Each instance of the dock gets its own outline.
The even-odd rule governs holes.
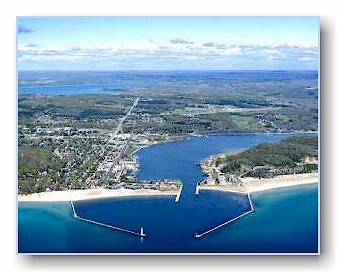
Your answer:
[[[74,205],[72,201],[72,199],[70,202],[72,209],[73,216],[76,220],[78,217],[78,216],[75,210]]]
[[[175,203],[178,203],[180,198],[183,187],[183,183],[180,188],[178,193],[177,194],[175,201]]]
[[[146,237],[146,235],[144,232],[143,227],[141,227],[140,232],[140,233],[133,231],[110,225],[102,223],[92,220],[80,217],[77,214],[74,207],[73,201],[71,200],[70,202],[71,204],[73,215],[74,218],[78,220],[79,220],[93,224],[100,226],[101,226],[115,230],[131,234],[137,236],[142,237]]]
[[[197,182],[196,186],[195,195],[198,195],[199,193],[199,185]]]
[[[250,210],[235,217],[219,225],[200,234],[196,233],[194,237],[196,238],[200,238],[208,234],[225,226],[247,215],[253,212],[254,212],[254,208],[250,195],[250,193],[247,194],[247,195],[249,202],[250,206]]]
[[[253,205],[252,200],[250,194],[250,192],[247,193],[247,194],[250,205],[250,206],[252,213],[255,209]]]

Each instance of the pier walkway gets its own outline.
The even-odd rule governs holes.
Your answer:
[[[178,203],[182,192],[183,186],[183,184],[182,184],[178,193],[177,194],[175,201],[175,203]]]
[[[251,198],[250,194],[248,191],[247,195],[249,202],[250,206],[250,210],[235,217],[219,225],[200,234],[196,233],[194,237],[196,238],[200,238],[208,234],[225,226],[247,215],[253,212],[254,212],[254,207]]]
[[[195,195],[199,195],[199,187],[198,183],[196,184]]]
[[[82,221],[97,225],[101,226],[115,230],[131,234],[137,236],[142,237],[146,237],[146,234],[144,234],[142,226],[140,232],[140,233],[133,231],[132,231],[125,229],[119,227],[113,226],[95,221],[89,219],[83,218],[78,216],[74,207],[73,201],[71,200],[70,202],[71,204],[73,215],[74,218]]]

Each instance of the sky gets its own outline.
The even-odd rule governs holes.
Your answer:
[[[314,17],[17,17],[17,54],[19,70],[317,70],[319,62],[319,17]]]

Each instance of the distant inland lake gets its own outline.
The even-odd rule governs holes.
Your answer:
[[[197,163],[210,155],[246,148],[265,142],[277,142],[289,136],[285,134],[271,134],[269,135],[226,135],[191,137],[185,140],[175,141],[155,145],[141,149],[136,154],[140,164],[138,178],[144,180],[163,178],[175,178],[183,180],[183,190],[179,203],[174,202],[176,196],[136,197],[125,197],[80,201],[73,202],[77,212],[82,217],[115,226],[121,227],[139,232],[142,226],[148,237],[142,238],[77,220],[72,217],[71,205],[67,202],[20,202],[18,206],[18,253],[25,253],[318,253],[318,184],[311,184],[271,190],[252,194],[255,212],[199,239],[194,238],[194,235],[218,225],[248,210],[250,206],[246,195],[207,190],[201,190],[199,196],[194,195],[196,184],[203,176]]]
[[[18,94],[26,94],[61,95],[66,95],[93,94],[102,94],[119,95],[125,90],[118,84],[82,84],[78,85],[60,85],[52,86],[54,85],[40,86],[18,86]]]

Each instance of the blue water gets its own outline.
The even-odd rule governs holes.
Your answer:
[[[77,213],[83,217],[137,231],[142,227],[147,235],[145,239],[73,219],[70,204],[65,202],[53,203],[19,203],[18,248],[21,253],[43,253],[84,252],[95,253],[174,252],[273,253],[318,253],[318,227],[318,192],[316,184],[276,190],[253,194],[255,212],[239,220],[200,239],[195,239],[193,234],[202,232],[219,224],[249,209],[249,204],[245,195],[202,190],[198,196],[194,195],[196,182],[202,177],[199,167],[194,164],[209,155],[248,147],[264,142],[278,141],[286,136],[280,135],[240,135],[235,136],[222,136],[194,137],[187,140],[171,142],[152,146],[141,150],[137,153],[141,168],[138,174],[138,179],[177,178],[182,179],[184,186],[179,204],[174,203],[175,196],[157,197],[131,197],[75,202]]]
[[[184,185],[181,197],[181,201],[192,202],[194,200],[194,195],[196,183],[203,177],[199,166],[195,165],[210,155],[225,152],[247,148],[265,142],[276,142],[286,137],[286,135],[218,135],[215,136],[191,137],[189,140],[175,141],[152,146],[145,149],[141,149],[136,155],[140,161],[141,168],[137,175],[139,179],[176,178],[181,179]]]
[[[23,86],[18,87],[18,94],[28,94],[32,93],[36,94],[53,95],[66,95],[89,94],[102,94],[119,95],[124,91],[118,91],[118,89],[123,87],[119,84],[113,84],[93,84],[71,85],[61,85],[39,86],[27,86],[23,87]]]

